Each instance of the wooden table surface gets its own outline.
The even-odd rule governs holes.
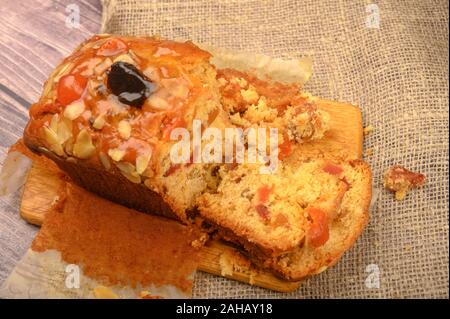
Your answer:
[[[54,67],[80,43],[94,33],[98,33],[100,29],[101,13],[101,3],[97,0],[1,0],[0,5],[0,168],[6,155],[8,148],[22,135],[22,131],[28,119],[28,109],[31,103],[35,102],[40,96],[43,84]],[[29,247],[37,228],[28,224],[19,217],[19,193],[0,197],[0,285]],[[74,8],[79,10],[80,23],[78,27],[70,27],[66,22],[74,12]]]

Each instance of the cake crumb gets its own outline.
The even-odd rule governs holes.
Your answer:
[[[365,150],[364,157],[369,157],[373,155],[374,154],[374,150],[373,148],[369,148]]]
[[[140,292],[139,297],[142,299],[164,299],[163,297],[156,295],[152,295],[150,291],[147,291],[145,290]]]
[[[95,287],[93,291],[93,293],[96,299],[119,299],[118,295],[108,288],[104,286],[98,285],[100,286]]]
[[[371,133],[374,129],[375,128],[371,125],[367,125],[363,130],[363,132],[365,136]]]
[[[228,84],[228,82],[225,78],[221,77],[218,79],[218,81],[220,86],[224,86]]]
[[[252,87],[248,88],[250,89],[245,90],[243,89],[241,90],[241,94],[245,102],[252,104],[257,102],[259,98],[259,96],[256,90]]]
[[[246,88],[248,85],[248,83],[244,78],[240,77],[233,77],[230,81],[230,83],[234,84],[238,84],[241,88]]]
[[[200,237],[196,239],[191,242],[191,246],[194,248],[199,249],[203,247],[208,239],[209,239],[209,237],[207,233],[202,233],[202,234],[198,236]]]
[[[414,188],[424,185],[426,178],[424,174],[413,172],[403,167],[399,166],[394,166],[385,171],[384,177],[384,187],[389,190],[395,193],[395,199],[400,201],[406,197],[407,192]]]
[[[248,275],[250,285],[254,285],[255,283],[256,276],[258,273],[257,269],[253,266],[250,260],[237,251],[232,251],[226,250],[220,255],[219,259],[219,263],[221,270],[221,276],[232,276],[236,272]]]
[[[225,252],[224,252],[220,255],[219,262],[219,263],[221,271],[221,275],[224,276],[232,276],[233,274],[233,263],[231,258],[230,257],[229,253]]]

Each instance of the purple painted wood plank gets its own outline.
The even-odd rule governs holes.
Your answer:
[[[32,102],[39,97],[42,85],[53,68],[81,42],[94,33],[99,32],[101,15],[99,0],[76,1],[80,15],[80,28],[71,28],[65,25],[68,14],[66,10],[67,6],[75,4],[73,0],[64,0],[60,1],[44,0],[35,1],[29,0],[21,1],[5,0],[0,8],[0,83],[6,86],[17,94],[21,95],[26,100]]]
[[[37,101],[41,93],[42,85],[54,67],[81,42],[93,34],[99,32],[101,17],[101,6],[98,0],[83,0],[79,1],[67,0],[54,1],[50,0],[2,0],[0,7],[0,167],[2,166],[8,147],[16,141],[21,135],[28,118],[28,108],[30,103]],[[7,276],[11,270],[28,248],[36,232],[36,228],[28,224],[19,217],[18,210],[20,202],[20,192],[0,198],[0,285]],[[67,15],[66,10],[67,6],[74,3],[78,5],[80,13],[80,28],[68,28],[65,22]]]

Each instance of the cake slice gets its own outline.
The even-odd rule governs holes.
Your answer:
[[[294,281],[298,281],[312,275],[317,274],[336,264],[343,254],[354,244],[366,225],[369,217],[368,212],[372,194],[371,175],[371,170],[367,164],[360,160],[351,161],[346,165],[342,166],[343,170],[342,174],[348,184],[348,189],[343,196],[340,207],[333,216],[328,217],[328,229],[329,237],[327,241],[321,245],[317,246],[308,237],[292,252],[271,258],[260,258],[256,255],[252,255],[251,258],[255,263],[260,265],[273,271],[283,278]]]
[[[231,168],[220,168],[221,180],[215,193],[205,193],[198,198],[198,216],[217,231],[220,237],[242,246],[252,257],[266,261],[271,258],[281,258],[289,252],[293,252],[304,246],[320,249],[331,240],[331,225],[342,216],[342,204],[347,202],[350,195],[354,201],[361,194],[364,205],[360,207],[360,213],[367,217],[366,203],[371,194],[365,190],[370,186],[370,174],[365,164],[351,161],[317,158],[307,160],[297,165],[283,165],[273,174],[261,175],[255,167],[250,165],[242,165]],[[355,189],[364,189],[359,195],[354,195]],[[349,232],[355,232],[355,228],[350,228]]]

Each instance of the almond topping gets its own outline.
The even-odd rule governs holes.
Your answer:
[[[169,93],[175,97],[184,99],[188,96],[189,90],[186,85],[184,85],[180,79],[172,78],[170,79],[164,79],[160,82],[163,87],[167,89]]]
[[[97,88],[99,87],[100,83],[97,81],[92,79],[88,81],[87,87],[88,91],[91,96],[96,96],[97,94]]]
[[[135,170],[134,164],[133,166],[132,164],[125,162],[121,162],[123,163],[117,163],[116,165],[124,176],[129,180],[134,183],[140,183],[141,181],[141,179],[139,175]]]
[[[147,167],[152,154],[149,152],[148,154],[140,155],[136,158],[136,170],[138,174],[142,174],[146,169]]]
[[[135,171],[135,166],[133,164],[126,162],[119,162],[121,163],[116,163],[116,166],[123,172],[131,174],[132,173]]]
[[[120,61],[121,62],[125,62],[131,64],[135,64],[135,61],[127,54],[122,54],[115,58],[113,62],[115,63]]]
[[[73,147],[73,154],[74,156],[82,159],[86,159],[92,156],[95,152],[95,146],[93,145],[91,137],[89,133],[86,129],[83,129],[78,135],[76,139],[75,143]]]
[[[94,121],[93,123],[93,127],[98,130],[101,130],[105,124],[106,123],[105,118],[105,113],[101,113],[103,114],[98,115]]]
[[[160,81],[160,77],[158,71],[155,67],[149,66],[143,72],[144,75],[150,80],[154,82],[158,82]]]
[[[67,154],[72,155],[73,155],[73,138],[71,138],[73,137],[69,138],[69,140],[65,142],[64,149]]]
[[[116,149],[112,149],[108,150],[108,154],[113,160],[117,162],[121,160],[124,156],[126,151],[115,148]]]
[[[102,152],[99,152],[99,157],[102,164],[105,168],[107,170],[109,170],[111,167],[111,165],[108,158],[106,154]]]
[[[64,144],[68,139],[72,137],[72,122],[69,120],[65,118],[62,118],[58,124],[57,129],[57,135],[59,140],[61,144]]]
[[[160,110],[164,110],[170,107],[167,101],[160,97],[155,95],[151,95],[147,100],[147,102],[153,109]]]
[[[110,58],[107,58],[99,64],[94,68],[94,73],[97,75],[102,75],[112,64],[112,62]]]
[[[85,109],[85,105],[83,101],[81,100],[80,100],[72,103],[67,106],[66,107],[64,111],[64,117],[65,117],[70,120],[73,120],[80,116],[84,111]]]
[[[129,122],[125,120],[123,120],[119,122],[118,127],[118,131],[121,137],[125,139],[127,139],[130,137],[131,131],[131,126]]]
[[[44,130],[46,140],[50,146],[50,150],[51,150],[59,156],[63,156],[64,155],[64,151],[57,135],[53,130],[49,128],[44,126],[43,128]]]
[[[134,183],[139,184],[141,183],[141,179],[139,175],[135,172],[134,172],[130,174],[126,173],[121,171],[122,175],[124,176],[130,181]]]
[[[58,114],[54,114],[51,119],[50,124],[50,129],[55,132],[57,132],[58,126],[59,115]]]

